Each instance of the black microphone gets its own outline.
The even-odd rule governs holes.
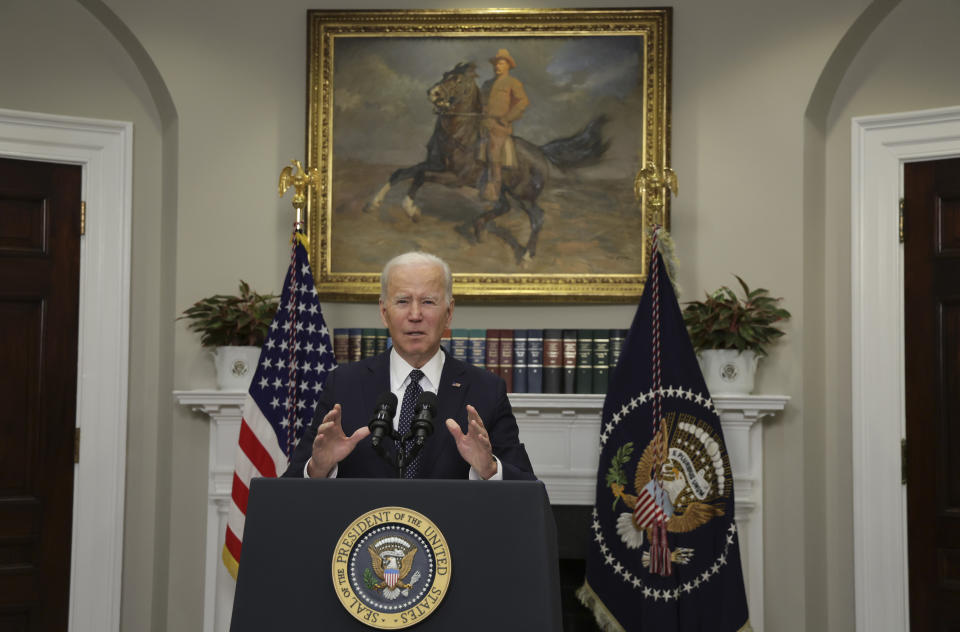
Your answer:
[[[411,423],[411,428],[418,446],[422,446],[427,438],[433,433],[434,429],[433,421],[437,413],[437,409],[439,405],[439,401],[436,394],[428,391],[425,391],[419,395],[414,408],[414,417]]]
[[[371,441],[374,448],[378,447],[384,435],[390,436],[393,426],[393,419],[395,415],[398,401],[397,396],[393,393],[388,391],[383,393],[378,399],[373,416],[368,425],[372,435]]]

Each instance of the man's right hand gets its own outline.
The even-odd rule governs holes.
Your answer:
[[[313,478],[324,478],[328,476],[335,466],[352,452],[358,442],[364,439],[371,433],[367,426],[360,427],[351,435],[347,437],[342,429],[341,420],[341,404],[335,404],[333,408],[326,414],[318,428],[312,447],[312,456],[307,465],[308,475]]]

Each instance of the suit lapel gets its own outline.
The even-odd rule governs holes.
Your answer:
[[[464,363],[448,355],[445,360],[438,388],[438,396],[440,403],[438,417],[444,421],[448,418],[457,418],[457,413],[462,411],[465,404],[465,399],[468,386],[465,382],[466,372]]]
[[[365,408],[363,412],[364,419],[368,419],[380,395],[385,392],[390,390],[390,371],[389,358],[390,352],[388,351],[375,357],[368,367],[370,373],[369,378],[362,380],[361,387],[362,402]]]
[[[423,472],[429,476],[431,465],[435,463],[443,450],[452,448],[452,440],[445,424],[447,418],[454,418],[460,425],[463,430],[466,422],[465,405],[466,393],[469,385],[465,382],[466,374],[465,364],[449,355],[446,355],[438,387],[439,408],[434,423],[434,436],[429,439],[423,449]]]

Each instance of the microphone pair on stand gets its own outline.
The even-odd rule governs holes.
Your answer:
[[[371,443],[377,454],[398,471],[398,477],[402,477],[403,470],[414,458],[422,448],[426,440],[434,431],[433,421],[436,415],[439,402],[437,395],[426,390],[420,394],[414,406],[414,414],[409,432],[403,436],[393,429],[393,419],[396,413],[398,398],[394,393],[387,391],[379,397],[371,420],[368,425],[371,432]],[[396,447],[396,460],[392,459],[382,445],[382,439],[387,436],[393,439]],[[408,445],[412,440],[413,446]]]

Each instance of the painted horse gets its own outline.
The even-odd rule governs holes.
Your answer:
[[[427,94],[437,116],[433,133],[428,142],[426,159],[414,165],[396,170],[366,206],[367,211],[377,210],[392,187],[405,180],[412,180],[401,205],[411,220],[418,221],[421,211],[414,201],[417,191],[426,183],[435,183],[450,187],[479,187],[486,177],[486,163],[478,158],[482,134],[483,105],[480,90],[477,85],[475,63],[459,63],[428,90]],[[457,229],[472,241],[483,241],[485,231],[493,232],[512,247],[518,263],[530,262],[536,253],[537,239],[544,222],[544,211],[536,202],[548,181],[551,164],[563,170],[590,164],[599,160],[610,146],[602,137],[602,128],[608,119],[601,114],[573,136],[557,139],[538,147],[519,137],[513,136],[516,152],[516,165],[503,170],[500,196],[490,209]],[[494,219],[510,211],[514,203],[528,215],[531,229],[527,243],[523,245],[508,231],[496,226]]]

